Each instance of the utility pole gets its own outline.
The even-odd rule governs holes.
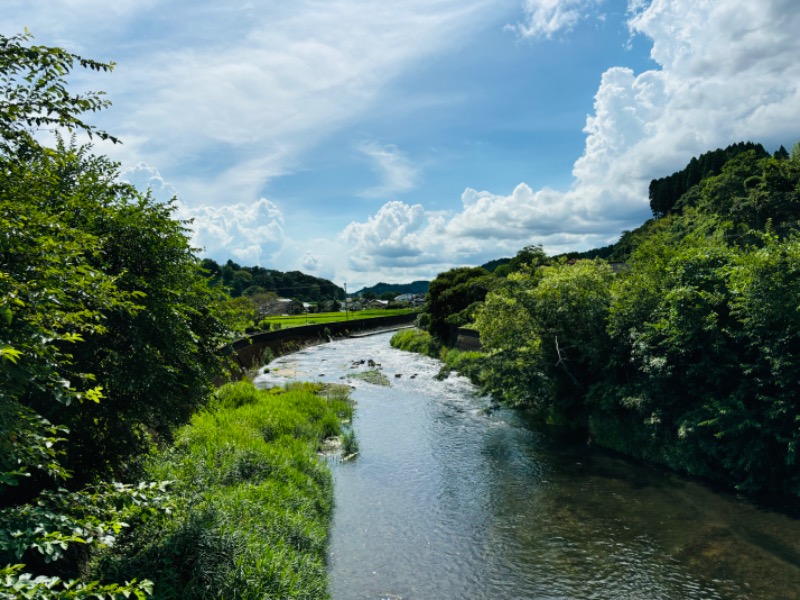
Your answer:
[[[346,281],[344,284],[345,296],[344,304],[345,302],[346,321],[350,320],[349,319],[348,307],[347,286]]]

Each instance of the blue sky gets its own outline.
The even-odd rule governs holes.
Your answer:
[[[402,282],[431,277],[450,267],[511,255],[527,244],[542,244],[549,253],[607,245],[648,217],[647,184],[684,166],[692,156],[742,140],[759,141],[770,150],[800,142],[800,5],[794,0],[413,0],[392,3],[373,0],[230,0],[224,3],[208,0],[4,0],[0,29],[6,36],[29,28],[38,44],[59,45],[89,57],[118,63],[113,75],[75,74],[76,88],[105,90],[114,105],[95,121],[124,141],[122,146],[99,145],[99,150],[120,161],[126,178],[163,199],[178,196],[181,217],[194,219],[194,243],[215,260],[314,273],[354,289],[380,281]]]

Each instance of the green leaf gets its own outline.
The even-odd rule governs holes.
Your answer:
[[[0,348],[0,357],[13,363],[16,364],[18,360],[23,354],[22,352],[11,347]]]

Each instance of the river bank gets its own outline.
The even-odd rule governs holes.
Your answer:
[[[362,319],[352,319],[329,323],[307,325],[272,331],[255,333],[234,342],[222,350],[222,354],[231,356],[234,362],[240,368],[240,373],[231,373],[236,378],[253,369],[264,365],[272,358],[294,352],[309,346],[325,343],[335,338],[373,331],[384,331],[409,325],[415,322],[417,313]]]
[[[711,473],[701,469],[694,470],[687,465],[674,441],[653,435],[643,435],[641,424],[632,422],[629,417],[607,409],[601,402],[595,402],[589,411],[576,420],[563,419],[553,420],[551,414],[543,414],[530,407],[523,408],[539,425],[566,432],[639,462],[659,468],[665,468],[684,475],[694,477],[727,492],[741,492],[726,477],[724,472]],[[467,377],[478,387],[485,386],[487,378],[487,357],[480,352],[443,345],[426,331],[419,329],[410,329],[399,333],[391,338],[391,345],[398,349],[422,354],[442,361],[441,376],[454,370]],[[795,495],[745,490],[750,499],[773,509],[800,517],[800,499]],[[724,446],[726,440],[718,439],[717,446]]]
[[[491,398],[481,397],[467,379],[454,373],[441,378],[441,361],[392,349],[387,335],[354,340],[339,340],[278,359],[256,381],[257,385],[281,385],[296,379],[349,383],[358,408],[353,425],[358,432],[360,451],[355,461],[333,465],[335,505],[328,563],[333,600],[495,598],[570,599],[626,598],[648,600],[772,600],[800,598],[800,522],[788,516],[759,508],[742,497],[719,492],[690,479],[632,462],[612,453],[549,436],[529,422],[521,412],[493,406]],[[391,383],[381,387],[350,376],[367,369],[369,358]]]
[[[173,447],[153,457],[146,474],[153,480],[169,482],[168,510],[154,513],[133,524],[133,531],[94,564],[95,577],[115,580],[150,579],[156,598],[235,598],[242,599],[289,598],[316,600],[328,598],[326,558],[333,508],[332,480],[329,466],[317,455],[332,437],[349,436],[353,409],[345,386],[324,386],[320,384],[296,384],[267,391],[257,389],[248,382],[238,382],[219,389],[209,407],[193,417],[190,423],[177,432]]]

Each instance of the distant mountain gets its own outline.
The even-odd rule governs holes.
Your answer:
[[[363,288],[353,295],[362,295],[371,292],[378,296],[385,293],[412,294],[423,294],[427,293],[430,281],[420,281],[404,284],[392,284],[380,282],[373,286]]]

